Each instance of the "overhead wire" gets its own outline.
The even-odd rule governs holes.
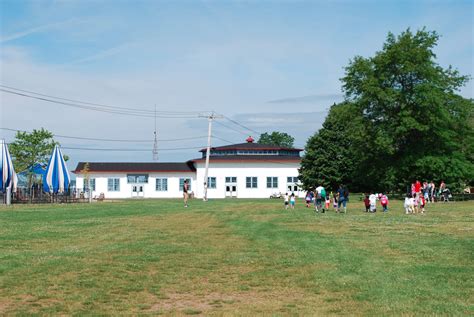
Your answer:
[[[217,123],[217,124],[227,128],[228,129],[232,130],[246,136],[248,136],[248,133],[246,133],[240,130],[238,130],[230,126],[216,120],[215,123]]]
[[[136,139],[138,140],[128,139],[113,139],[93,138],[83,137],[71,136],[67,136],[63,135],[53,134],[53,136],[60,138],[76,139],[81,140],[99,141],[112,142],[127,142],[148,143],[152,143],[155,141],[151,140],[144,140]],[[158,139],[158,141],[163,142],[182,141],[187,140],[191,140],[207,138],[207,137],[208,136],[204,135],[203,136],[189,137],[182,138],[166,139]],[[0,128],[2,130],[21,132],[32,133],[27,131],[8,128]]]
[[[83,109],[100,112],[116,114],[139,117],[154,118],[152,117],[163,118],[169,118],[194,119],[199,118],[198,114],[172,114],[174,113],[154,115],[153,113],[147,114],[140,113],[140,111],[122,110],[118,110],[103,108],[98,107],[94,106],[83,105],[70,102],[55,100],[49,98],[41,97],[36,96],[25,93],[12,91],[6,89],[0,88],[0,91],[29,98],[43,101],[67,106],[75,108]]]
[[[61,146],[62,149],[75,150],[97,151],[114,151],[135,152],[149,152],[152,150],[150,149],[133,149],[113,148],[93,148],[79,147]],[[171,151],[180,150],[197,149],[201,149],[206,146],[202,146],[198,147],[192,147],[172,148],[158,149],[158,151]]]
[[[222,115],[224,118],[233,123],[236,125],[237,125],[247,130],[253,132],[258,134],[256,135],[260,135],[263,134],[259,132],[240,123],[235,120],[228,117],[224,115]]]
[[[0,91],[20,96],[72,107],[89,110],[102,112],[140,117],[178,118],[185,119],[198,118],[203,112],[162,111],[158,111],[123,107],[113,106],[97,103],[81,101],[67,98],[59,97],[22,89],[0,84]],[[68,138],[94,141],[115,142],[154,142],[151,140],[132,140],[110,139],[91,138],[66,136],[62,135],[53,135],[60,138]],[[237,126],[251,132],[261,135],[262,133],[222,114],[222,117]],[[199,139],[207,136],[200,136],[198,137],[167,139],[159,140],[160,142],[177,141]],[[218,121],[214,121],[219,125],[244,135],[249,134]],[[234,142],[217,137],[215,137],[231,144]],[[2,128],[5,130],[12,130],[14,129]]]
[[[151,114],[159,113],[164,114],[188,114],[192,113],[199,114],[207,111],[192,111],[194,112],[186,111],[175,111],[151,110],[132,108],[127,107],[113,106],[104,104],[88,102],[71,99],[67,98],[59,97],[27,90],[17,88],[1,84],[0,83],[0,87],[2,87],[11,90],[18,91],[24,93],[31,94],[48,98],[62,100],[70,102],[77,104],[81,104],[100,107],[107,108],[113,110],[121,110],[126,111],[141,112]],[[6,92],[13,93],[12,91],[1,90]]]

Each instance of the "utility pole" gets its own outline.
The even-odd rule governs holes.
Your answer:
[[[216,115],[213,110],[210,115],[200,115],[200,117],[204,117],[208,119],[208,140],[206,154],[205,169],[204,184],[204,190],[203,201],[207,201],[208,178],[209,161],[211,144],[212,128],[212,121],[215,119],[219,118],[223,118],[223,116],[221,115]]]
[[[158,150],[157,139],[156,122],[156,104],[155,106],[154,124],[154,144],[152,153],[153,155],[153,160],[156,161],[158,160]]]

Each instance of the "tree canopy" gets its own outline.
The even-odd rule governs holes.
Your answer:
[[[389,33],[381,51],[368,58],[356,56],[345,69],[345,75],[341,80],[346,102],[332,107],[321,130],[308,141],[305,158],[302,163],[301,178],[309,182],[321,181],[322,176],[336,182],[351,183],[357,190],[402,190],[415,179],[440,181],[444,180],[453,187],[460,187],[464,183],[472,182],[474,170],[473,100],[461,97],[456,93],[470,79],[451,67],[443,68],[435,62],[436,56],[433,50],[439,39],[438,33],[423,29],[414,33],[409,29],[397,36]],[[333,146],[330,150],[327,146],[328,142]]]
[[[15,140],[8,146],[13,160],[16,171],[20,172],[25,170],[37,163],[43,164],[47,164],[50,156],[55,146],[60,144],[53,139],[53,134],[42,128],[39,130],[34,130],[30,133],[20,131],[16,133]],[[64,160],[67,160],[66,155]]]
[[[293,148],[294,140],[294,138],[288,134],[283,132],[273,131],[272,133],[268,133],[266,132],[260,135],[260,137],[257,143],[262,144],[273,145],[277,145],[283,147],[289,148]]]

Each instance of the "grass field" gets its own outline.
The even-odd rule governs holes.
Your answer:
[[[316,215],[300,203],[294,211],[285,211],[280,200],[216,200],[205,203],[194,199],[189,208],[183,208],[180,200],[137,200],[88,204],[0,207],[0,315],[51,314],[115,314],[240,315],[266,314],[277,315],[474,315],[474,202],[465,202],[429,205],[426,215],[403,215],[401,202],[392,202],[389,213],[365,214],[361,202],[350,203],[347,214],[328,213]]]

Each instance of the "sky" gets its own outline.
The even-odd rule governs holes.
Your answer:
[[[438,63],[444,67],[451,65],[465,75],[473,75],[474,1],[227,1],[75,0],[0,0],[0,84],[32,92],[91,103],[148,111],[185,113],[177,118],[156,118],[158,141],[158,158],[160,162],[185,161],[201,156],[197,149],[207,146],[208,120],[198,115],[214,111],[226,117],[214,120],[212,146],[243,142],[250,134],[258,140],[258,133],[277,131],[285,132],[295,137],[295,146],[303,148],[308,138],[320,128],[330,106],[343,100],[340,78],[344,77],[344,68],[357,54],[368,58],[381,49],[389,31],[397,35],[408,28],[415,30],[425,27],[442,35],[435,50]],[[0,92],[0,135],[8,142],[14,141],[14,132],[5,129],[30,130],[44,128],[54,133],[69,157],[68,168],[72,171],[79,161],[96,162],[151,162],[155,122],[154,114],[140,117],[114,113],[106,113]],[[473,84],[471,80],[459,93],[464,97],[473,98]],[[62,136],[115,140],[123,141],[104,141],[67,138]],[[119,149],[128,151],[111,151],[103,149]]]

